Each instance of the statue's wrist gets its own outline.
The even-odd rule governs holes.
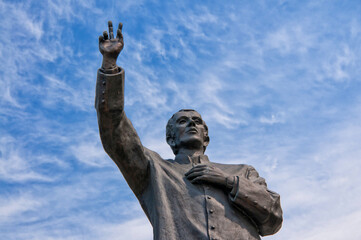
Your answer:
[[[116,59],[103,58],[102,67],[102,69],[107,70],[113,69],[117,68],[116,61]]]

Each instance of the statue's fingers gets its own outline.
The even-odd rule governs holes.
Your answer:
[[[207,168],[205,166],[199,167],[195,166],[197,167],[194,167],[186,173],[185,174],[186,176],[194,172],[203,171],[205,171]]]
[[[103,34],[103,40],[107,40],[108,39],[108,35],[107,31],[104,31]]]
[[[194,168],[202,168],[209,167],[209,166],[204,164],[200,164],[193,167]]]
[[[120,29],[118,29],[117,32],[117,38],[121,43],[125,43],[123,41],[123,35]]]
[[[194,172],[186,176],[186,178],[190,180],[196,178],[196,177],[204,175],[206,172],[204,171],[196,171],[198,172]]]
[[[118,26],[117,33],[117,37],[122,44],[124,45],[123,37],[122,30],[123,24],[120,22]]]
[[[103,35],[100,35],[99,38],[99,43],[103,42],[104,40],[104,39]]]
[[[190,170],[195,169],[203,169],[208,168],[208,165],[197,165],[195,166]]]
[[[206,180],[207,180],[206,176],[202,175],[203,176],[199,176],[195,178],[192,180],[191,179],[191,183],[200,183],[205,181]]]
[[[189,180],[192,180],[194,178],[198,176],[199,175],[196,175],[193,173],[190,174],[185,177]]]
[[[114,38],[113,29],[112,21],[108,21],[109,35],[109,39],[113,39]]]

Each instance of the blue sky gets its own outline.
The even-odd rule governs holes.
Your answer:
[[[160,153],[163,158],[174,158],[165,141],[165,124],[173,113],[182,108],[193,108],[199,111],[209,126],[210,144],[206,151],[211,161],[225,163],[244,163],[253,165],[266,180],[270,189],[280,193],[284,214],[284,226],[277,235],[263,238],[277,240],[361,239],[361,160],[361,73],[361,1],[151,1],[133,0],[126,1],[58,0],[36,1],[0,1],[0,43],[0,184],[0,239],[50,239],[54,240],[87,239],[152,239],[152,230],[136,199],[113,162],[104,152],[99,139],[94,101],[96,73],[101,64],[101,55],[98,50],[98,37],[107,27],[107,21],[123,22],[125,47],[117,62],[126,72],[126,110],[145,146]]]

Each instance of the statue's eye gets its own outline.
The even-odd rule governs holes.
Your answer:
[[[193,121],[197,124],[201,124],[202,123],[200,119],[197,119]]]
[[[187,122],[183,119],[182,119],[181,120],[180,119],[178,123],[180,124],[183,124]]]

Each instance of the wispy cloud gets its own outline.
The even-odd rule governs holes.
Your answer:
[[[107,20],[122,21],[124,26],[125,47],[118,60],[126,75],[125,98],[126,110],[145,146],[160,153],[164,158],[172,158],[173,154],[165,141],[165,124],[173,113],[182,108],[194,108],[200,112],[209,126],[211,139],[207,152],[212,161],[227,163],[244,163],[253,165],[268,182],[270,189],[280,192],[285,218],[284,225],[280,233],[266,239],[356,239],[361,237],[361,233],[358,229],[360,214],[359,202],[361,189],[357,184],[361,170],[359,162],[361,130],[359,126],[361,100],[359,96],[360,88],[360,4],[355,2],[337,3],[308,1],[300,3],[284,1],[269,3],[244,2],[212,3],[149,1],[71,1],[50,0],[41,2],[20,2],[0,1],[1,24],[0,31],[4,37],[0,39],[0,85],[0,182],[2,190],[0,197],[0,232],[7,239],[152,239],[152,230],[137,201],[116,166],[104,152],[99,139],[95,111],[93,107],[96,72],[101,63],[97,37],[107,28]]]
[[[280,112],[282,113],[274,114],[270,114],[272,115],[268,117],[264,116],[261,116],[259,120],[261,123],[273,125],[272,124],[280,123],[284,123],[284,113]]]
[[[24,182],[33,180],[40,181],[52,181],[52,177],[42,174],[38,172],[33,168],[38,164],[42,164],[43,161],[39,160],[36,156],[27,157],[20,145],[16,143],[16,141],[13,137],[9,136],[2,136],[0,139],[0,177],[3,181],[16,182]],[[55,160],[54,162],[56,163],[59,161]]]
[[[285,27],[284,25],[281,29],[278,29],[274,32],[269,33],[265,40],[265,44],[269,46],[269,48],[278,50],[282,54],[304,54],[317,45],[317,35],[313,32],[308,32],[303,29],[303,22],[298,25],[293,23]]]

